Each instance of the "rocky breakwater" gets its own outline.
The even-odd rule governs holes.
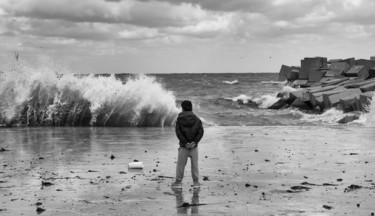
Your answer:
[[[328,60],[324,57],[303,58],[300,66],[290,66],[282,65],[279,74],[279,81],[287,81],[288,84],[296,89],[295,91],[278,93],[279,100],[269,109],[277,109],[289,107],[295,107],[304,110],[314,110],[322,112],[328,109],[335,108],[342,110],[349,115],[342,119],[338,123],[346,123],[358,119],[360,114],[368,112],[375,89],[375,57],[371,57],[370,60],[350,58],[346,59],[336,59]]]

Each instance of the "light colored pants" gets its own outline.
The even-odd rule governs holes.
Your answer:
[[[187,163],[188,157],[190,157],[191,165],[191,169],[193,181],[199,181],[199,177],[198,160],[198,147],[191,149],[180,147],[178,150],[178,157],[176,171],[176,181],[182,181],[182,180],[184,176],[185,167]]]

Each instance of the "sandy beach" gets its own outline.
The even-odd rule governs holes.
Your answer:
[[[353,127],[208,127],[199,148],[201,184],[201,190],[193,190],[189,164],[186,168],[182,191],[171,190],[170,186],[173,181],[177,151],[177,144],[173,128],[4,128],[0,131],[1,147],[7,150],[0,153],[1,160],[0,183],[0,205],[1,215],[171,215],[183,214],[204,215],[370,215],[374,213],[375,185],[373,171],[375,166],[373,145],[375,139],[374,128]],[[145,166],[143,170],[129,170],[127,164],[135,160],[142,161]],[[189,206],[181,207],[184,203]]]

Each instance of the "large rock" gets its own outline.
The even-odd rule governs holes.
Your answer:
[[[299,75],[299,79],[309,80],[309,73],[318,71],[321,68],[327,68],[327,58],[321,57],[316,57],[312,58],[305,58],[302,60],[301,61],[301,67]]]
[[[365,79],[368,78],[369,75],[368,70],[370,70],[363,65],[356,65],[354,66],[353,66],[346,72],[345,73],[346,76],[351,77],[356,77]]]
[[[359,116],[355,115],[348,115],[338,121],[338,123],[342,124],[346,124],[355,120],[358,120],[359,118]]]
[[[355,59],[353,56],[352,58],[348,58],[343,60],[343,62],[344,62],[348,63],[350,67],[354,66],[356,64]]]
[[[351,66],[346,62],[335,62],[330,65],[330,69],[326,75],[327,76],[336,76],[334,77],[340,76],[345,72],[349,70]]]
[[[359,60],[355,60],[355,65],[362,65],[364,66],[366,70],[368,70],[374,67],[375,67],[375,61],[364,59],[357,59]]]
[[[360,87],[360,89],[363,93],[373,91],[375,90],[375,82],[371,82],[373,83],[369,83]]]
[[[323,70],[320,70],[316,71],[309,71],[309,82],[316,82],[320,81],[327,72],[328,71]]]
[[[279,99],[278,101],[268,108],[269,109],[281,109],[289,107],[289,103],[288,105],[284,99]]]
[[[371,61],[375,61],[375,56],[371,56],[370,59]]]
[[[300,98],[298,98],[290,105],[293,107],[297,108],[301,110],[310,110],[312,109],[308,102],[304,101]]]
[[[298,80],[299,76],[300,69],[298,68],[293,67],[293,69],[289,71],[288,70],[287,78],[289,81],[293,81]]]
[[[359,110],[359,102],[358,104],[359,98],[355,97],[350,97],[348,98],[344,98],[340,99],[340,103],[339,106],[344,112],[348,112],[357,111]]]
[[[341,62],[344,60],[340,59],[330,59],[326,62],[329,64],[335,63],[337,62]]]
[[[335,94],[344,91],[346,91],[346,88],[339,86],[328,86],[324,87],[313,89],[312,90],[308,92],[310,101],[313,108],[314,108],[317,106],[319,106],[322,110],[323,106],[323,94]]]
[[[287,76],[290,70],[291,71],[292,69],[293,68],[286,65],[282,65],[280,70],[279,73],[278,81],[285,81],[287,78]]]
[[[369,70],[369,75],[368,79],[375,78],[375,67],[370,69]]]
[[[337,92],[333,92],[336,90],[334,90],[330,92],[323,93],[323,109],[329,109],[327,108],[337,107],[337,106],[340,102],[341,99],[358,98],[359,98],[360,94],[362,93],[360,89],[347,89],[343,91],[341,90],[337,90]]]
[[[301,87],[299,86],[304,85],[309,81],[307,80],[295,80],[293,83],[293,87]]]
[[[359,88],[368,84],[375,82],[375,78],[371,78],[373,79],[363,80],[359,79],[355,81],[352,81],[354,82],[346,85],[344,85],[348,88]]]
[[[347,77],[344,78],[330,78],[322,79],[322,85],[326,86],[333,85],[337,85],[350,79]]]

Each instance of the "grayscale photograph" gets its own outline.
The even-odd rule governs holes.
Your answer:
[[[0,216],[128,216],[179,215],[213,216],[220,215],[279,216],[375,216],[375,44],[375,0],[0,0]]]

